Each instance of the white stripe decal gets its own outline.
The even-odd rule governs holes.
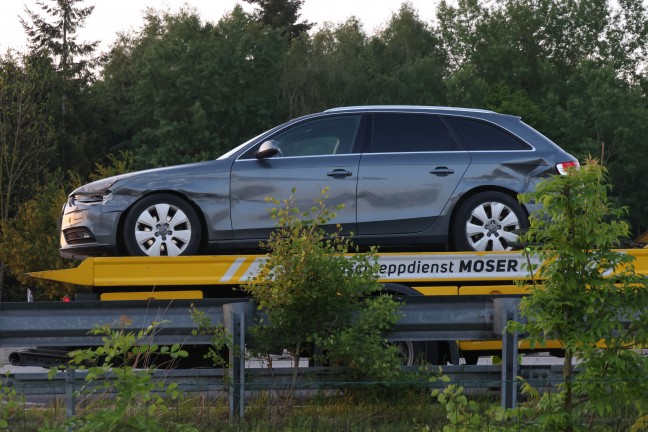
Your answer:
[[[236,272],[246,260],[246,258],[237,258],[232,264],[224,275],[220,280],[220,282],[229,282]]]
[[[247,282],[249,281],[258,274],[261,268],[267,259],[267,256],[259,257],[254,259],[252,263],[239,279],[239,282]]]

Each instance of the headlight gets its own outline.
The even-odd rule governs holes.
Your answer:
[[[111,192],[109,191],[103,193],[81,194],[74,194],[69,197],[68,204],[69,206],[73,206],[79,204],[87,204],[104,203],[109,200],[112,196]]]

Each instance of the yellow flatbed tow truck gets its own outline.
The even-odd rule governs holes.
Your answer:
[[[44,271],[29,273],[33,277],[90,287],[100,300],[107,301],[123,300],[224,298],[244,295],[237,288],[247,283],[258,271],[266,257],[262,255],[222,255],[216,256],[144,257],[103,257],[87,258],[78,267],[64,270]],[[536,268],[539,263],[538,259],[519,252],[457,252],[381,253],[377,256],[380,267],[379,281],[384,284],[386,291],[399,295],[450,296],[491,295],[523,295],[528,293],[528,286],[535,277],[530,275],[529,268]],[[501,351],[501,341],[459,341],[459,347],[467,361],[471,363],[480,355],[495,353]],[[625,249],[620,251],[635,256],[634,266],[637,274],[648,275],[648,249]],[[556,341],[548,341],[542,350],[560,350],[560,344]],[[519,350],[526,350],[530,348],[526,341],[520,341]]]

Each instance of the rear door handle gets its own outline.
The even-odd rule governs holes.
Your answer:
[[[439,176],[446,176],[450,174],[454,174],[454,170],[448,168],[444,166],[440,166],[430,171],[430,174],[433,174]]]
[[[351,172],[344,169],[334,169],[334,170],[327,173],[327,176],[334,177],[341,177],[339,176],[347,177],[352,175],[352,173]]]

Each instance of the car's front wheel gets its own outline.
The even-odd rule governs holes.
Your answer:
[[[527,215],[521,205],[514,199],[505,193],[494,191],[477,193],[462,203],[455,214],[455,219],[453,224],[452,241],[455,249],[461,251],[501,251],[514,249],[519,240],[519,234],[529,226]]]
[[[123,227],[123,238],[128,254],[138,256],[167,256],[190,255],[196,254],[200,246],[201,234],[200,223],[196,212],[188,202],[176,196],[169,194],[154,194],[146,197],[135,203],[126,216]]]

